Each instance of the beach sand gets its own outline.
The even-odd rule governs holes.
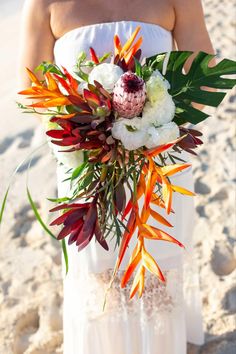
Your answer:
[[[236,229],[235,210],[236,159],[235,134],[236,96],[234,91],[227,95],[223,103],[206,122],[199,124],[198,129],[204,133],[204,144],[199,150],[199,156],[192,159],[195,182],[197,219],[194,236],[196,253],[200,274],[200,283],[203,299],[204,326],[206,337],[206,343],[203,347],[189,346],[189,354],[232,354],[236,352],[236,244],[235,233]],[[46,235],[35,220],[26,196],[27,162],[21,166],[13,182],[0,235],[0,354],[43,354],[62,353],[62,289],[61,252],[59,244]],[[0,197],[3,197],[11,172],[31,151],[45,142],[42,131],[36,118],[22,114],[15,106],[15,84],[17,52],[20,12],[23,1],[7,0],[0,3],[0,73],[1,83],[0,90],[1,112],[0,151],[0,170],[1,178]],[[207,26],[219,58],[227,57],[236,60],[235,25],[236,5],[233,0],[203,0]],[[47,146],[43,145],[33,156],[28,180],[31,192],[44,220],[49,222],[47,211],[51,205],[45,198],[56,196],[56,164]]]

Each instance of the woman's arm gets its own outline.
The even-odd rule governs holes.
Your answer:
[[[24,6],[22,15],[20,39],[20,46],[18,68],[18,73],[19,90],[25,89],[27,87],[31,84],[26,73],[25,66],[32,70],[43,61],[53,61],[53,50],[55,39],[52,33],[50,25],[50,0],[26,0]]]
[[[174,0],[175,21],[175,25],[173,30],[173,34],[178,50],[187,50],[192,51],[196,53],[200,51],[206,52],[210,54],[215,54],[206,26],[204,16],[201,0]],[[189,69],[194,58],[194,55],[187,60],[185,67],[185,70],[187,73]],[[195,108],[199,109],[203,109],[205,106],[194,102],[192,104]],[[214,58],[209,62],[209,66],[217,64]],[[203,88],[210,91],[214,91],[215,89]]]
[[[214,54],[214,50],[206,27],[202,5],[200,0],[193,0],[189,1],[183,0],[174,0],[175,20],[175,25],[173,31],[174,38],[177,44],[178,50],[189,50],[195,52],[204,51],[211,54]]]

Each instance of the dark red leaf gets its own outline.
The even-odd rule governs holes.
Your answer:
[[[95,229],[94,234],[95,232],[95,236],[97,240],[100,244],[105,250],[109,250],[109,248],[105,238],[104,237],[101,231],[98,220],[96,222]]]

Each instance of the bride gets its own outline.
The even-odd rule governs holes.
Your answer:
[[[178,194],[173,201],[175,215],[170,215],[170,221],[174,226],[171,234],[186,245],[187,250],[176,249],[172,244],[158,244],[158,249],[152,242],[148,245],[165,274],[167,281],[163,286],[151,273],[146,282],[145,291],[141,299],[128,300],[129,289],[119,289],[119,278],[123,270],[122,265],[117,278],[109,292],[105,312],[101,310],[105,290],[110,280],[118,250],[113,250],[113,246],[108,253],[92,241],[89,246],[79,253],[74,245],[68,246],[69,264],[69,271],[64,280],[63,328],[64,338],[64,354],[186,354],[188,342],[200,345],[204,342],[202,326],[201,309],[197,271],[193,266],[193,257],[191,246],[195,213],[193,201]],[[120,0],[88,0],[84,1],[74,0],[26,0],[24,8],[21,38],[20,69],[21,84],[23,88],[30,85],[25,72],[25,66],[33,70],[41,61],[55,61],[58,65],[62,65],[72,72],[79,52],[83,50],[88,52],[90,46],[95,47],[99,56],[113,50],[113,34],[118,34],[123,44],[128,39],[136,27],[140,24],[144,43],[142,47],[143,58],[159,52],[166,52],[174,49],[183,50],[214,52],[206,29],[202,7],[200,0],[187,1],[183,0],[134,0],[129,2]],[[68,191],[68,185],[64,182],[66,170],[69,166],[58,164],[57,172],[59,196],[65,196]],[[183,185],[190,190],[194,189],[192,172],[190,168],[178,174],[176,184]],[[188,155],[182,153],[181,158],[188,160]]]

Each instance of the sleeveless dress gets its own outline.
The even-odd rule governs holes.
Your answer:
[[[186,246],[186,251],[171,243],[147,240],[146,248],[154,257],[164,273],[167,282],[163,284],[154,276],[147,271],[145,283],[145,290],[141,299],[135,298],[129,300],[130,284],[124,289],[120,288],[119,280],[126,265],[135,241],[133,236],[128,252],[121,265],[118,276],[108,294],[105,311],[102,310],[105,290],[108,285],[115,263],[118,252],[118,247],[114,251],[115,238],[109,240],[110,250],[106,251],[93,239],[87,247],[79,253],[74,243],[67,248],[69,259],[69,273],[63,278],[64,292],[63,319],[64,347],[64,354],[186,354],[187,341],[200,345],[204,343],[201,312],[201,301],[198,280],[198,270],[193,265],[192,238],[195,214],[193,198],[174,193],[173,206],[175,213],[167,217],[163,211],[163,215],[175,226],[170,230],[163,228]],[[126,41],[137,26],[141,25],[140,35],[143,35],[142,57],[147,57],[160,52],[172,51],[173,40],[172,33],[157,25],[134,21],[119,21],[107,23],[95,24],[77,28],[68,32],[56,41],[54,51],[55,62],[73,72],[78,54],[82,51],[88,52],[91,45],[100,57],[106,52],[113,51],[113,37],[116,32],[119,36],[122,44]],[[172,178],[173,184],[183,186],[193,191],[194,187],[192,171],[190,167]],[[65,181],[67,166],[58,163],[57,173],[59,198],[68,194],[69,186]],[[181,158],[188,160],[190,155],[181,153]]]

